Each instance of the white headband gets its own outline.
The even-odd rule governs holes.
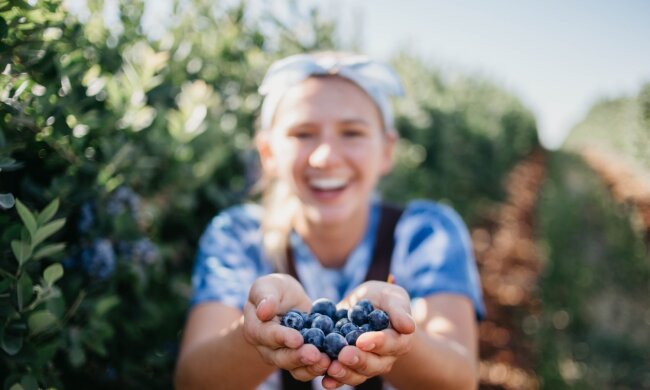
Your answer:
[[[380,109],[385,128],[393,128],[393,117],[389,99],[390,96],[403,96],[403,89],[400,79],[394,70],[386,64],[375,61],[365,56],[359,55],[354,55],[342,57],[336,54],[319,54],[315,55],[299,54],[287,57],[272,64],[259,88],[259,93],[265,97],[261,110],[261,125],[263,129],[270,128],[274,114],[281,99],[288,88],[312,76],[321,75],[336,75],[352,81],[367,93]]]

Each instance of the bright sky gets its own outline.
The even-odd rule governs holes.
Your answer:
[[[549,148],[558,147],[573,124],[580,120],[592,104],[600,98],[636,94],[643,82],[650,82],[650,0],[551,0],[538,2],[515,0],[457,0],[453,1],[433,0],[348,0],[335,2],[325,2],[326,13],[334,13],[343,25],[343,40],[361,33],[361,43],[368,54],[384,59],[405,47],[447,70],[455,67],[484,75],[502,84],[522,99],[536,114],[542,142]]]

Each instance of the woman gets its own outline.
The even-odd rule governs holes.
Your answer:
[[[355,386],[381,374],[384,387],[454,389],[476,388],[477,382],[477,319],[483,312],[479,283],[467,231],[461,219],[450,208],[428,201],[413,201],[394,217],[394,227],[379,229],[380,221],[389,220],[374,192],[379,179],[390,171],[397,134],[393,128],[389,96],[401,94],[401,83],[391,68],[362,56],[333,53],[291,56],[272,65],[259,90],[264,97],[257,146],[266,183],[263,206],[246,204],[225,210],[213,220],[202,237],[193,277],[194,297],[184,333],[176,374],[177,388],[280,388],[290,386],[278,369],[287,370],[293,378],[330,389],[346,385]],[[368,299],[390,315],[391,329],[361,334],[355,346],[346,346],[333,361],[311,344],[304,344],[300,332],[280,325],[276,317],[295,307],[308,312],[313,300],[323,296],[347,308],[361,299]],[[394,282],[363,279],[382,254],[373,254],[373,247],[380,248]]]

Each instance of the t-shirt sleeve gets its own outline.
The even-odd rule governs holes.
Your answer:
[[[396,243],[393,256],[394,267],[392,267],[396,281],[406,289],[412,298],[422,298],[435,293],[452,293],[464,295],[472,301],[478,318],[483,318],[485,312],[478,273],[467,228],[459,215],[450,207],[427,201],[414,201],[406,208],[396,228],[395,238]]]
[[[248,214],[245,207],[241,206],[227,210],[215,217],[207,227],[200,239],[194,265],[192,280],[193,295],[191,301],[192,306],[207,301],[218,301],[231,306],[242,309],[247,299],[250,287],[256,278],[260,276],[265,270],[260,258],[259,233],[258,225]]]

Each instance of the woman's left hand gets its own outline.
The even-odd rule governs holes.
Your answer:
[[[374,376],[385,374],[390,371],[395,361],[401,356],[409,352],[411,348],[412,336],[416,328],[415,322],[411,316],[410,303],[410,297],[404,289],[396,285],[383,282],[371,281],[360,285],[347,297],[341,302],[341,306],[351,307],[361,299],[369,299],[375,308],[383,310],[387,313],[390,319],[391,327],[382,331],[368,332],[363,334],[357,339],[356,346],[345,346],[338,355],[338,360],[333,361],[327,371],[327,375],[323,380],[323,386],[329,389],[338,387],[343,384],[355,386]]]

